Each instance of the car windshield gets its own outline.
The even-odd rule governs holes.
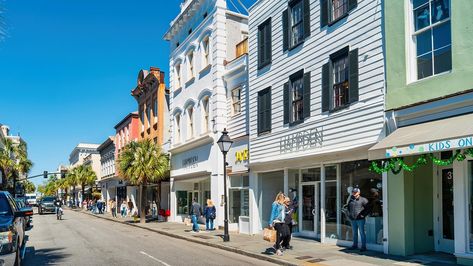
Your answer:
[[[0,194],[0,215],[12,215],[11,208],[6,197],[2,194]]]

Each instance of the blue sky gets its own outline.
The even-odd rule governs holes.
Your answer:
[[[80,142],[101,143],[110,135],[114,134],[114,125],[129,112],[136,110],[136,102],[130,95],[130,91],[136,84],[136,78],[140,69],[147,69],[151,66],[159,67],[168,73],[169,45],[162,38],[172,19],[178,14],[181,0],[99,0],[0,0],[6,10],[4,15],[8,28],[8,35],[0,44],[0,123],[9,125],[14,135],[19,134],[26,140],[29,146],[29,155],[34,164],[30,175],[40,174],[44,170],[55,170],[59,164],[67,164],[70,151]],[[248,7],[254,0],[243,0]],[[43,182],[42,178],[32,180],[37,184]]]

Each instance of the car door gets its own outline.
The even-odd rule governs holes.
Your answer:
[[[20,210],[15,201],[12,197],[11,195],[7,195],[7,198],[10,205],[12,209],[12,211],[14,218],[14,226],[19,236],[19,244],[21,248],[21,246],[23,242],[24,236],[25,230],[24,232],[25,226],[24,217],[15,217],[15,213]]]

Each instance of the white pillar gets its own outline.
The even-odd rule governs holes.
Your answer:
[[[321,171],[320,194],[320,233],[321,243],[325,243],[325,236],[326,232],[325,223],[326,219],[325,218],[325,186],[326,174],[325,167],[322,163],[321,167]]]
[[[175,189],[174,178],[170,178],[170,209],[171,215],[169,218],[170,221],[174,222],[178,222],[177,219],[177,204],[176,193]]]
[[[289,172],[288,168],[284,168],[284,194],[287,195],[288,195],[288,184]]]
[[[260,196],[259,189],[260,189],[258,185],[258,174],[250,170],[249,177],[249,201],[250,223],[250,234],[257,234],[260,232],[261,228],[261,222],[259,206],[259,199],[260,201],[259,194]]]

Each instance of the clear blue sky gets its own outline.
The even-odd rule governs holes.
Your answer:
[[[55,170],[59,164],[67,164],[70,152],[80,142],[101,143],[110,135],[114,134],[114,125],[129,112],[136,110],[136,102],[130,95],[130,91],[136,84],[136,78],[139,70],[155,66],[164,70],[168,74],[169,45],[162,38],[172,19],[178,14],[181,0],[99,0],[0,0],[5,7],[5,18],[8,28],[8,35],[0,44],[0,123],[9,125],[13,134],[20,134],[28,143],[30,159],[35,163],[30,175],[39,174],[44,170]],[[244,0],[245,5],[250,6],[255,0]],[[32,181],[37,184],[44,181],[40,178]]]

